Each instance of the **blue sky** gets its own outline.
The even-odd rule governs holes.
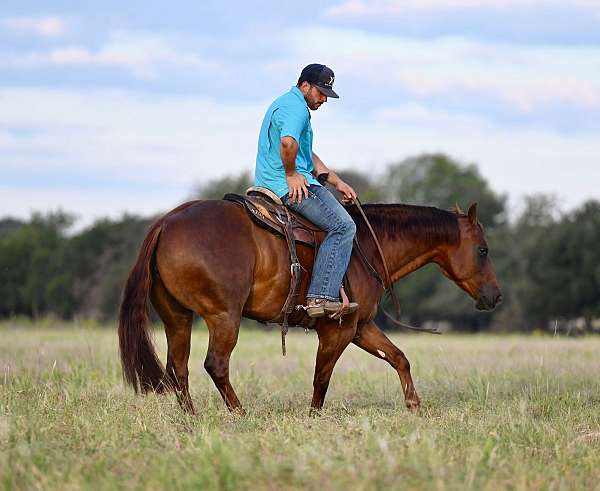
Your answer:
[[[245,169],[253,171],[257,134],[264,111],[273,98],[290,88],[304,64],[322,62],[334,68],[339,101],[330,101],[313,115],[315,149],[332,169],[356,168],[378,176],[387,164],[422,152],[442,151],[464,162],[475,162],[496,191],[509,193],[511,207],[518,208],[522,195],[535,192],[555,193],[566,210],[600,194],[600,0],[342,0],[330,2],[195,2],[115,1],[93,2],[8,0],[0,9],[0,215],[28,216],[31,211],[61,208],[79,213],[83,225],[98,216],[165,211],[186,198],[195,184]]]

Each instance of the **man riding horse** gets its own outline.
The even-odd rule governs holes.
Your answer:
[[[287,207],[307,218],[327,233],[316,255],[311,282],[307,295],[307,313],[311,318],[338,313],[342,307],[340,297],[342,281],[350,260],[356,225],[348,213],[328,189],[318,181],[319,176],[342,194],[344,201],[352,202],[357,196],[354,189],[328,168],[312,149],[313,136],[309,109],[315,111],[330,97],[340,98],[333,90],[334,73],[329,67],[319,64],[310,64],[302,70],[296,86],[275,100],[267,110],[260,130],[256,163],[255,184],[273,191]],[[352,313],[358,309],[358,304],[352,302],[344,307],[344,313]]]
[[[354,190],[328,169],[312,151],[309,109],[315,110],[329,97],[338,96],[332,91],[333,71],[321,65],[309,65],[302,73],[297,86],[274,102],[268,111],[262,127],[257,162],[257,184],[272,189],[291,208],[303,214],[327,232],[327,238],[319,248],[309,293],[309,316],[338,315],[340,284],[346,269],[357,311],[346,323],[323,317],[313,324],[319,339],[315,364],[311,409],[319,411],[323,406],[331,375],[337,361],[350,342],[389,364],[398,372],[407,408],[418,410],[420,403],[406,356],[373,321],[386,288],[428,263],[436,263],[444,274],[472,297],[480,310],[491,310],[502,300],[483,227],[477,217],[477,204],[472,204],[466,213],[423,206],[392,204],[365,204],[363,221],[358,219],[359,208],[349,208],[358,226],[328,190],[319,184],[312,173],[328,174],[327,180],[348,199],[356,198]],[[279,316],[290,290],[290,253],[281,237],[256,224],[239,202],[224,200],[198,200],[185,203],[165,214],[150,227],[125,285],[119,315],[119,344],[125,380],[137,390],[162,392],[174,390],[183,409],[195,413],[188,381],[192,326],[196,314],[204,319],[209,335],[205,367],[230,411],[244,411],[230,380],[230,357],[237,343],[242,317],[266,323]],[[166,367],[160,362],[151,339],[148,315],[150,301],[164,324],[168,348]],[[306,245],[298,248],[299,262],[308,266],[314,257],[314,248]],[[348,264],[354,233],[362,247]]]

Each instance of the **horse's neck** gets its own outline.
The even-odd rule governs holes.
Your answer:
[[[445,245],[443,240],[433,241],[429,238],[421,237],[418,234],[410,237],[404,237],[400,234],[395,235],[389,232],[389,228],[385,224],[380,223],[373,224],[374,230],[378,238],[393,282],[394,282],[433,261],[438,257],[441,249]],[[362,240],[372,241],[369,232],[364,231]],[[375,248],[373,253],[377,256],[377,262],[381,262],[378,253]],[[387,227],[388,230],[382,230]]]
[[[437,245],[433,246],[429,244],[420,243],[404,239],[399,239],[393,240],[387,237],[380,241],[383,252],[387,262],[392,281],[395,282],[432,261],[440,250]]]

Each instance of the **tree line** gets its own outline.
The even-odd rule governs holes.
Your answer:
[[[474,164],[464,164],[442,154],[426,154],[389,165],[383,175],[376,179],[364,172],[357,170],[337,172],[358,191],[362,202],[400,202],[451,208],[456,204],[466,208],[471,202],[478,202],[478,217],[486,229],[491,255],[504,296],[504,303],[493,313],[477,313],[467,295],[442,276],[433,265],[428,265],[396,284],[406,321],[418,324],[433,322],[443,323],[456,329],[473,331],[492,330],[532,331],[557,328],[584,331],[599,330],[600,304],[600,201],[590,200],[569,213],[562,212],[551,194],[524,196],[522,210],[509,216],[506,196],[493,190]],[[106,321],[116,318],[121,290],[148,227],[156,217],[124,216],[118,220],[101,219],[78,233],[70,233],[75,217],[67,212],[57,211],[44,214],[36,213],[27,221],[6,217],[0,220],[0,317],[25,316],[35,318],[49,315],[64,319],[82,318]],[[243,193],[252,183],[251,174],[247,172],[201,184],[193,192],[193,198],[219,199],[227,192]],[[385,326],[385,318],[379,318],[380,325]]]

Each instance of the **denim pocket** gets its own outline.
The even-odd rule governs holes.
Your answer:
[[[304,201],[310,199],[314,199],[317,197],[316,194],[308,190],[308,196],[304,198],[304,194],[300,203],[291,200],[288,194],[281,198],[283,203],[289,208],[293,210],[293,211],[297,211],[301,208],[300,207]]]
[[[288,193],[285,196],[281,198],[285,206],[293,210],[293,211],[297,211],[298,207],[298,203],[296,202],[291,201],[291,200]]]

